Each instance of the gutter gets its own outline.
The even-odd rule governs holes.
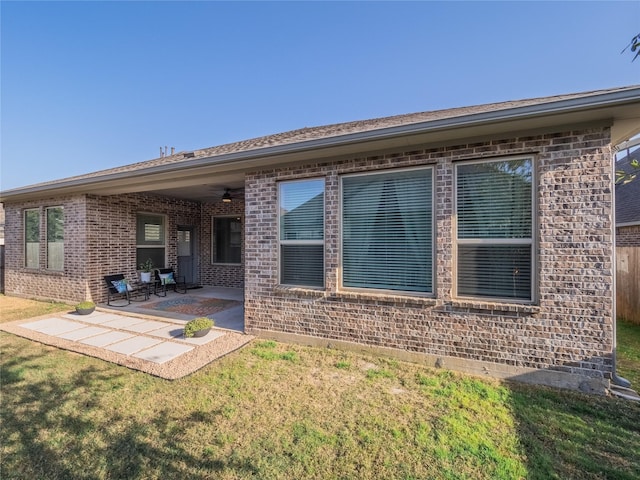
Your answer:
[[[612,252],[613,287],[612,292],[613,300],[612,304],[613,336],[612,361],[612,373],[611,380],[614,385],[620,387],[627,389],[631,388],[631,382],[617,374],[617,310],[616,306],[617,300],[617,292],[616,271],[617,267],[616,246],[616,223],[615,219],[616,205],[616,195],[612,194],[612,222],[611,224],[613,245]],[[614,183],[613,191],[615,192],[615,182],[616,166],[615,159],[612,163],[612,180]]]
[[[565,113],[575,113],[596,108],[614,107],[640,101],[640,85],[622,90],[604,94],[583,96],[566,100],[552,101],[538,104],[459,116],[347,134],[274,146],[198,158],[189,161],[133,170],[74,180],[63,181],[9,190],[0,194],[0,202],[14,195],[23,195],[94,184],[134,177],[152,175],[156,173],[167,173],[205,166],[220,165],[269,157],[314,151],[407,136],[506,122],[549,115],[557,115]],[[186,153],[193,155],[196,151]]]
[[[614,147],[615,152],[621,152],[619,151],[630,149],[640,145],[640,137],[636,138],[633,138],[627,141],[623,142],[619,144]]]

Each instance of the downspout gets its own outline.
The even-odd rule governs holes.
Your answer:
[[[631,382],[624,378],[617,375],[617,311],[616,307],[617,299],[617,286],[616,282],[617,272],[616,241],[616,196],[615,192],[616,174],[616,160],[615,156],[619,146],[614,146],[612,154],[613,159],[612,166],[612,177],[614,184],[612,191],[612,237],[613,241],[612,250],[613,296],[612,311],[613,319],[613,339],[612,362],[612,375],[611,380],[614,385],[626,388],[630,388]]]

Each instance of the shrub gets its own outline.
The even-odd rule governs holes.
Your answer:
[[[184,329],[184,333],[185,337],[190,337],[194,336],[195,332],[211,328],[214,324],[213,320],[207,317],[199,317],[190,321],[185,325]]]
[[[91,301],[83,301],[76,305],[76,310],[86,310],[88,309],[95,308],[95,303]]]

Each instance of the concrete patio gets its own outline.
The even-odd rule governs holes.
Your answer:
[[[109,307],[101,304],[91,315],[80,315],[74,312],[53,314],[31,319],[0,324],[0,329],[38,342],[91,356],[168,379],[176,379],[196,371],[214,360],[240,348],[251,341],[253,337],[244,334],[243,291],[236,289],[206,287],[201,289],[188,290],[186,294],[168,293],[166,297],[151,296],[148,300],[134,302],[124,307]],[[183,334],[184,324],[196,316],[208,316],[215,319],[215,326],[204,338],[185,338]],[[190,310],[198,311],[198,315],[183,313]],[[207,308],[215,309],[215,313],[206,313]]]
[[[188,289],[186,294],[182,294],[168,291],[166,297],[156,296],[152,292],[148,300],[135,299],[129,305],[119,306],[111,306],[104,304],[99,304],[99,308],[115,312],[122,312],[147,315],[166,318],[178,324],[183,324],[201,314],[185,313],[184,312],[163,310],[163,305],[172,302],[187,304],[209,299],[228,300],[242,303],[245,297],[243,289],[207,286],[193,289]],[[239,332],[244,332],[244,309],[243,304],[239,304],[220,311],[202,314],[214,319],[216,327],[222,328]],[[123,301],[114,301],[114,305],[121,305]]]

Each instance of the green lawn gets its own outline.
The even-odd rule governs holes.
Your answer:
[[[617,361],[618,373],[623,377],[632,382],[632,387],[638,392],[640,388],[640,325],[634,324],[620,320],[617,321]]]
[[[91,358],[38,344],[0,332],[1,393],[0,414],[0,479],[225,479],[248,478],[273,479],[477,479],[558,478],[629,479],[640,478],[640,404],[546,388],[502,383],[355,353],[259,341],[181,380],[167,381]],[[640,366],[636,350],[628,368]]]

